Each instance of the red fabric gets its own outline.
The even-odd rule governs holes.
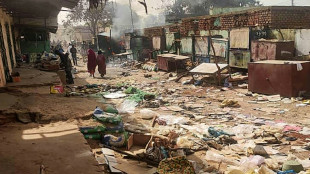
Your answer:
[[[91,49],[89,49],[88,52],[88,61],[87,68],[88,66],[88,71],[90,74],[94,74],[95,72],[95,71],[97,64],[96,60],[96,56],[95,52]]]
[[[105,75],[106,73],[106,60],[104,56],[105,55],[99,54],[97,57],[98,70],[101,75]]]

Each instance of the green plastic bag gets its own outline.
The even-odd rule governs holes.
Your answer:
[[[125,90],[125,94],[133,94],[137,92],[138,90],[138,89],[134,87],[130,87]]]
[[[94,127],[80,127],[80,132],[84,134],[88,134],[91,133],[89,134],[96,133],[101,133],[106,131],[106,127],[104,126],[98,126]]]
[[[84,138],[87,139],[100,140],[101,138],[102,137],[100,133],[96,133],[92,134],[84,134]]]
[[[114,106],[108,105],[104,110],[105,112],[114,114],[118,114],[118,110],[113,107]]]
[[[118,115],[104,114],[100,115],[94,115],[94,118],[98,121],[104,123],[109,123],[117,125],[121,123],[122,121],[122,117]]]

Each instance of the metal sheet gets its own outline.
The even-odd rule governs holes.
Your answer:
[[[156,36],[152,38],[153,48],[155,50],[160,50],[161,48],[161,37],[160,36]]]
[[[195,50],[196,54],[201,55],[208,55],[209,49],[209,42],[208,37],[196,37],[195,40]]]
[[[158,55],[157,60],[158,65],[158,69],[166,71],[176,71],[178,69],[185,69],[185,60],[189,59],[189,57],[185,56],[181,56],[173,54],[160,54],[162,55]]]
[[[166,48],[169,50],[172,46],[174,42],[175,38],[175,34],[173,33],[166,33]],[[173,48],[172,51],[174,51]]]
[[[212,41],[215,51],[215,55],[223,58],[227,58],[228,56],[228,41],[225,39],[212,39]],[[214,55],[213,50],[211,47],[210,51],[210,55],[212,56]]]
[[[310,92],[310,62],[300,62],[304,70],[298,72],[296,62],[288,61],[280,61],[274,60],[272,61],[265,61],[254,63],[249,63],[248,67],[249,77],[249,90],[253,92],[274,95],[279,94],[284,97],[298,97],[300,92],[303,91]],[[286,64],[285,62],[290,62],[290,64]]]
[[[249,52],[249,50],[243,51],[245,50],[230,50],[229,53],[229,64],[231,67],[240,68],[245,68],[245,70],[248,66],[248,64],[251,60],[250,50]]]
[[[242,28],[238,29],[232,29],[230,32],[230,48],[234,48],[238,49],[240,48],[245,49],[249,49],[250,39],[250,29],[248,28]]]
[[[190,73],[203,74],[214,74],[219,71],[218,70],[218,69],[215,63],[203,63],[201,64],[192,70],[191,69]],[[221,70],[222,70],[228,67],[228,64],[218,64]]]
[[[192,38],[190,37],[184,37],[182,38],[181,39],[181,53],[186,54],[192,54]]]
[[[131,41],[131,36],[125,36],[125,49],[127,50],[131,49],[130,45]]]
[[[288,60],[294,57],[294,52],[295,50],[294,45],[294,41],[269,41],[265,40],[267,41],[252,41],[251,46],[251,54],[252,58],[254,61],[267,60]]]
[[[228,38],[229,36],[228,31],[226,30],[211,30],[211,35],[213,36],[218,35],[223,37],[224,38]],[[209,36],[209,31],[204,30],[200,30],[200,36]]]
[[[303,29],[301,30],[296,30],[295,40],[296,52],[296,53],[298,56],[309,55],[310,49],[310,29]]]

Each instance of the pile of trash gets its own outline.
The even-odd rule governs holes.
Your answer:
[[[128,133],[124,130],[124,124],[122,120],[122,117],[118,115],[118,111],[111,107],[107,107],[105,113],[101,108],[97,107],[94,112],[93,115],[93,119],[102,124],[99,126],[84,127],[80,127],[80,131],[84,134],[85,139],[89,139],[100,140],[101,143],[108,146],[118,147],[122,147],[126,145],[128,137]]]
[[[35,67],[41,70],[42,71],[58,71],[60,68],[60,60],[59,56],[55,55],[56,54],[48,53],[44,52],[40,59],[41,60],[37,60],[36,63]]]
[[[117,120],[119,115],[126,121],[123,125],[124,132],[128,132],[127,136],[114,133],[111,138],[125,144],[115,144],[102,140],[106,135],[112,136],[106,133],[107,125],[94,128],[103,132],[98,140],[107,148],[113,149],[115,153],[120,153],[131,159],[146,163],[156,168],[156,172],[161,174],[168,173],[218,173],[241,174],[275,174],[306,173],[310,168],[310,129],[304,125],[290,124],[282,121],[280,117],[271,118],[263,115],[273,114],[279,116],[289,113],[291,108],[283,108],[279,106],[294,103],[293,107],[299,108],[306,107],[310,104],[309,100],[304,100],[300,98],[284,98],[279,95],[268,96],[250,93],[240,93],[246,88],[242,85],[242,90],[230,90],[236,85],[230,85],[226,88],[200,87],[193,82],[188,85],[177,85],[173,83],[169,86],[170,75],[166,74],[166,78],[162,77],[155,82],[146,82],[140,83],[136,81],[130,84],[122,84],[117,87],[112,87],[108,90],[100,86],[103,98],[108,99],[117,99],[121,104],[113,114],[113,118]],[[127,164],[125,159],[117,159],[117,164],[113,168],[127,173],[131,173],[120,164]],[[248,80],[236,74],[236,82]],[[110,118],[104,108],[105,119]],[[229,92],[234,96],[225,96]],[[98,93],[95,86],[93,93]],[[145,78],[152,77],[146,74]],[[256,116],[253,112],[261,114]],[[247,109],[242,108],[246,104]]]

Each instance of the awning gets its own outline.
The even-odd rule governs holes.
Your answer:
[[[58,15],[62,7],[71,8],[75,7],[79,0],[22,0],[0,0],[0,6],[4,8],[7,13],[13,16],[15,26],[21,28],[29,28],[46,29],[51,32],[56,32],[58,27],[57,19],[57,15]]]
[[[57,16],[60,11],[62,7],[72,8],[76,6],[79,0],[28,0],[0,0],[0,6],[5,8],[6,9],[8,14],[10,14],[14,17],[23,17],[30,18],[28,17],[41,18],[47,18],[52,16],[57,17]]]

